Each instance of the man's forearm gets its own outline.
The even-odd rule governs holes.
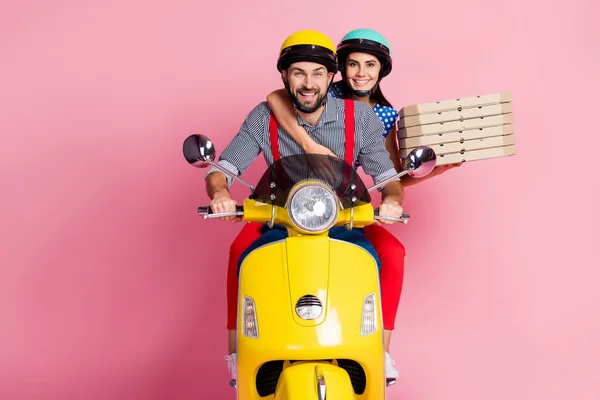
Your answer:
[[[227,180],[224,174],[220,172],[214,172],[209,175],[206,179],[206,188],[208,196],[212,200],[218,194],[225,194],[230,197],[231,197],[229,193]]]
[[[398,205],[402,205],[404,194],[404,190],[402,185],[400,181],[392,181],[387,184],[382,191],[382,202],[387,201],[394,201],[398,203]]]

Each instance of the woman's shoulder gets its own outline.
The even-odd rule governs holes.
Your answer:
[[[378,104],[374,107],[374,111],[380,119],[385,129],[385,133],[384,136],[387,136],[395,124],[399,114],[398,110],[397,110],[392,107]]]
[[[379,113],[390,116],[398,116],[399,112],[399,111],[394,108],[390,106],[377,104],[374,108],[374,111],[379,114]]]
[[[335,98],[339,98],[343,100],[344,96],[341,85],[341,81],[337,81],[332,83],[329,89],[328,94]]]

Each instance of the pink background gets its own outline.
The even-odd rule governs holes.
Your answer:
[[[559,399],[596,400],[600,397],[600,301],[597,232],[598,177],[590,176],[600,142],[594,119],[598,114],[600,7],[594,0],[570,1],[551,7],[547,1],[382,1],[371,6],[364,1],[305,3],[294,1],[124,1],[4,1],[0,7],[1,255],[0,280],[0,399],[198,399],[233,398],[233,391],[227,387],[225,316],[225,262],[228,245],[242,226],[200,219],[195,206],[207,204],[202,172],[186,164],[180,146],[189,133],[202,132],[213,138],[220,150],[231,139],[252,107],[280,84],[274,61],[283,39],[296,29],[314,28],[326,32],[336,43],[348,29],[374,26],[388,37],[394,48],[394,70],[382,87],[395,106],[503,91],[513,92],[518,156],[472,163],[408,190],[404,208],[414,216],[409,225],[392,228],[408,248],[406,281],[391,350],[401,374],[399,384],[387,390],[392,400]],[[263,168],[261,159],[246,176],[254,181]],[[233,192],[239,200],[248,192],[237,183]]]

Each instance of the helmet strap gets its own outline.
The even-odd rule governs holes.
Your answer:
[[[382,78],[380,76],[372,88],[368,90],[354,90],[350,84],[348,82],[345,74],[342,75],[342,76],[347,88],[350,93],[359,97],[367,97],[373,95],[379,86],[380,81],[381,82]]]

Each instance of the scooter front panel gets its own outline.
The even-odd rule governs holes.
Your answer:
[[[385,386],[378,272],[375,261],[367,251],[357,245],[324,237],[300,236],[260,247],[246,257],[240,271],[238,313],[238,391],[240,399],[259,399],[258,386],[263,396],[274,394],[274,380],[264,384],[256,381],[259,369],[267,363],[271,366],[277,364],[281,374],[291,360],[340,360],[340,366],[348,369],[358,398],[384,398],[378,395]],[[365,296],[375,293],[377,329],[372,335],[361,335],[362,314]],[[243,331],[244,296],[251,298],[254,302],[258,332],[258,338],[245,337]],[[296,310],[299,299],[307,295],[315,296],[322,307],[322,312],[314,319],[302,319]]]

